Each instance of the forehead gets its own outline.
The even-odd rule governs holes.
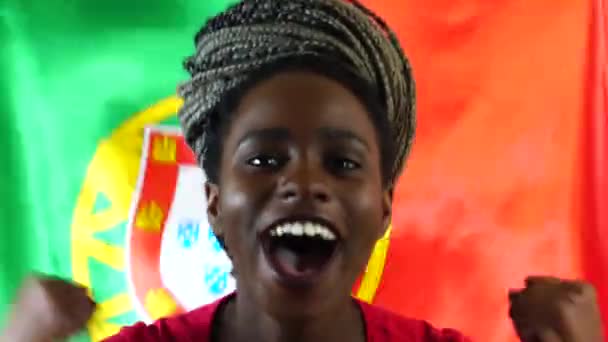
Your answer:
[[[333,127],[352,131],[374,144],[375,131],[368,110],[355,94],[339,82],[316,73],[301,71],[285,71],[277,74],[260,82],[245,93],[236,109],[231,135],[241,135],[252,129],[260,129],[272,127],[280,127],[289,129],[296,133],[323,127]]]

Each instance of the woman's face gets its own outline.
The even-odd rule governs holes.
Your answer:
[[[237,108],[223,143],[219,185],[207,184],[208,214],[215,232],[223,237],[235,267],[239,297],[247,300],[271,315],[282,318],[314,316],[348,301],[353,283],[365,267],[375,242],[384,232],[390,216],[391,193],[382,186],[380,152],[377,134],[365,106],[346,88],[337,82],[313,73],[292,71],[280,73],[258,84],[245,94]]]

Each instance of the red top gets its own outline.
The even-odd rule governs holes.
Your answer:
[[[235,295],[232,294],[215,302],[187,313],[173,317],[161,319],[150,325],[139,323],[133,326],[124,328],[116,335],[105,340],[105,342],[163,342],[175,341],[210,342],[213,319],[219,307]],[[427,322],[405,318],[381,308],[358,301],[366,324],[366,342],[470,342],[470,340],[454,330],[448,329],[439,330],[434,328]]]

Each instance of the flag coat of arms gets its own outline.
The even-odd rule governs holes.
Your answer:
[[[129,289],[140,316],[150,321],[169,315],[187,311],[214,301],[235,290],[235,282],[231,274],[231,262],[213,233],[206,217],[206,204],[203,188],[205,177],[176,127],[152,127],[145,130],[139,179],[135,192],[133,206],[127,228],[127,276],[129,280]]]

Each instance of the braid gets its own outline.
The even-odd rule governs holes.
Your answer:
[[[196,53],[185,60],[184,67],[193,77],[179,87],[179,94],[184,100],[179,116],[186,140],[203,166],[203,159],[208,161],[209,143],[213,138],[210,132],[212,117],[228,93],[246,84],[255,72],[275,63],[298,57],[322,60],[332,59],[374,88],[390,124],[392,144],[396,148],[390,158],[389,183],[393,183],[401,172],[412,143],[415,127],[415,89],[410,66],[394,34],[383,20],[356,1],[330,0],[243,0],[209,21],[195,36]]]

